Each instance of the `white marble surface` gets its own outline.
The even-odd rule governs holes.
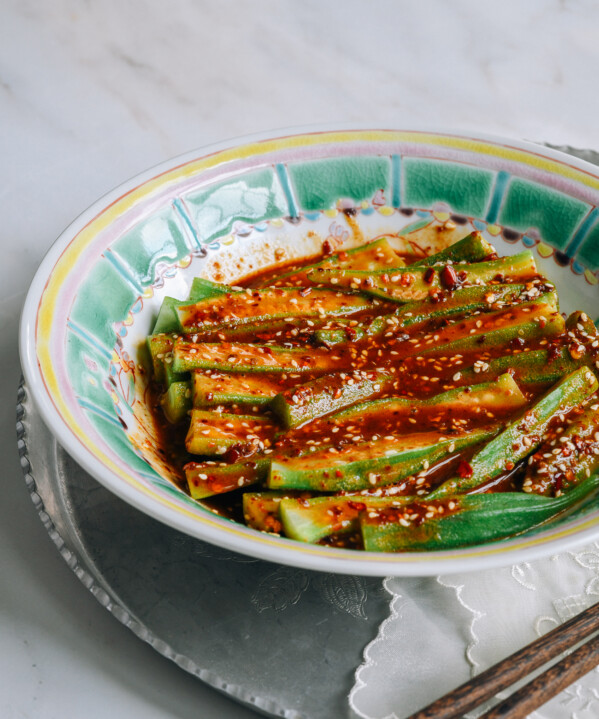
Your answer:
[[[126,0],[93,3],[73,0],[0,0],[0,12],[0,354],[2,490],[0,522],[0,715],[5,719],[98,719],[110,716],[242,719],[254,715],[210,690],[149,649],[105,612],[71,574],[44,532],[25,490],[15,446],[14,409],[19,372],[16,338],[19,312],[29,282],[46,249],[68,222],[104,192],[139,171],[193,147],[255,131],[319,122],[372,121],[391,127],[433,124],[599,149],[599,95],[592,89],[599,70],[599,5],[592,0],[501,0],[412,0],[303,0],[175,0],[169,3]]]

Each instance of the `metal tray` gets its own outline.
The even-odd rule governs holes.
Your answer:
[[[18,446],[27,485],[40,518],[66,562],[98,601],[142,640],[204,682],[268,717],[323,719],[349,717],[347,698],[365,646],[375,637],[380,623],[387,616],[389,597],[380,579],[318,573],[276,565],[225,551],[182,534],[146,516],[111,494],[80,468],[59,445],[39,417],[23,383],[18,390],[17,419]]]

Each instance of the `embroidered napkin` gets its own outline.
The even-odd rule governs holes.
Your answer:
[[[599,542],[578,550],[529,563],[474,573],[449,575],[423,579],[388,578],[384,584],[391,597],[389,618],[380,626],[378,635],[367,647],[349,699],[353,715],[364,719],[403,719],[474,675],[489,667],[599,600]],[[532,719],[595,719],[599,714],[599,670],[595,670],[532,714]]]

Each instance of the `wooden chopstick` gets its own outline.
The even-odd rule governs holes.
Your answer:
[[[599,602],[533,642],[413,715],[408,719],[461,719],[465,713],[477,707],[533,672],[599,630]],[[495,707],[479,719],[515,719],[525,716],[599,663],[599,637],[596,637]],[[518,713],[520,706],[525,706],[524,713]]]
[[[599,664],[599,635],[597,635],[574,652],[522,687],[483,715],[478,719],[523,719],[575,681],[586,674]]]

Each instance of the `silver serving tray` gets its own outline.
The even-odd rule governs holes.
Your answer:
[[[268,563],[214,547],[173,530],[126,504],[94,480],[61,448],[41,420],[23,383],[18,390],[17,421],[18,445],[27,486],[44,526],[70,568],[104,607],[145,642],[202,681],[264,715],[292,719],[339,719],[349,715],[347,700],[364,647],[376,636],[378,626],[388,613],[389,597],[380,579],[318,573]]]

